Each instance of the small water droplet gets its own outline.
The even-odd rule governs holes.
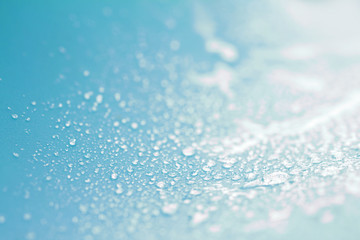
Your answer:
[[[25,213],[23,217],[25,221],[26,220],[30,220],[31,218],[31,214],[29,213]]]
[[[123,193],[124,190],[123,189],[121,184],[117,184],[116,187],[117,185],[116,191],[115,189],[116,194],[120,194]]]
[[[84,98],[87,100],[91,99],[90,98],[93,94],[93,92],[89,91],[91,92],[87,92],[84,94]]]
[[[117,173],[112,173],[111,175],[111,179],[116,180],[118,176]]]
[[[164,182],[159,182],[155,185],[157,185],[157,187],[162,188],[164,188],[165,184]]]
[[[96,102],[98,103],[102,103],[103,99],[103,95],[100,94],[96,96]]]
[[[172,40],[170,43],[170,47],[173,51],[177,51],[180,47],[180,42],[176,40]]]
[[[75,146],[76,144],[76,140],[77,139],[73,138],[69,140],[69,144],[72,146]]]
[[[116,101],[120,101],[121,97],[120,93],[115,93],[115,95],[114,96]]]

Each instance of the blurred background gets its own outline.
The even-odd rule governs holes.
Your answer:
[[[285,0],[167,1],[163,0],[113,1],[16,1],[0,1],[0,239],[285,239],[357,239],[360,233],[358,222],[360,214],[360,32],[357,25],[360,21],[360,2],[355,0]]]

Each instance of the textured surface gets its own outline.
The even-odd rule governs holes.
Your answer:
[[[0,122],[1,126],[0,169],[0,239],[297,239],[356,239],[360,232],[358,227],[360,187],[360,45],[360,38],[351,24],[358,21],[358,3],[351,1],[347,4],[335,1],[260,1],[252,4],[246,1],[205,2],[147,1],[95,3],[73,3],[69,1],[55,3],[2,1],[0,5],[1,38],[0,43]],[[334,10],[340,17],[333,20]]]

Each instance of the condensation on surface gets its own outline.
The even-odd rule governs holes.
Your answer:
[[[343,17],[349,9],[345,4],[322,1],[311,2],[294,0],[292,5],[285,1],[260,1],[266,5],[252,3],[236,6],[236,1],[229,1],[231,9],[223,12],[216,10],[225,8],[223,3],[187,3],[181,6],[191,8],[189,22],[182,23],[176,14],[160,21],[164,28],[157,46],[151,34],[156,30],[136,29],[137,47],[118,47],[119,42],[101,39],[95,49],[87,49],[85,56],[94,60],[96,64],[84,64],[76,69],[71,87],[60,95],[48,96],[46,100],[31,99],[22,106],[6,102],[6,118],[17,139],[8,156],[23,178],[13,180],[16,184],[1,183],[1,196],[16,199],[22,204],[9,203],[15,212],[0,208],[0,229],[5,228],[6,236],[30,239],[125,239],[265,239],[271,238],[317,239],[316,230],[354,240],[354,233],[359,233],[355,220],[359,216],[360,178],[359,150],[360,146],[360,105],[359,58],[345,46],[346,36],[335,36],[328,27],[322,29],[323,24],[334,21],[331,13],[337,9]],[[69,14],[74,30],[85,26],[96,28],[101,21],[110,24],[111,36],[120,36],[123,26],[112,19],[118,12],[115,7],[104,7],[100,11],[104,18],[96,21]],[[56,81],[58,88],[70,73],[72,54],[76,59],[76,51],[64,41],[50,57],[57,58],[64,57],[65,65]],[[187,41],[174,33],[182,24],[189,28],[186,33],[191,37],[202,56],[198,57]],[[358,17],[354,16],[339,20],[335,26],[344,35],[358,37],[347,24]],[[9,230],[16,225],[21,225],[18,235]],[[240,17],[241,6],[255,11],[247,11]],[[359,44],[354,40],[350,44],[357,52]],[[301,14],[306,12],[312,21],[303,19]],[[316,15],[324,10],[325,20]],[[86,42],[79,33],[79,43]],[[353,231],[345,232],[344,225]],[[283,24],[281,28],[275,28],[279,22]],[[324,40],[339,37],[328,42]]]

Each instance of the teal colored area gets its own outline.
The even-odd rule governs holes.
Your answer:
[[[336,38],[325,30],[315,32],[318,21],[312,4],[323,4],[321,9],[334,9],[330,3],[293,0],[299,10],[292,10],[286,3],[238,1],[0,1],[0,239],[308,239],[357,239],[360,189],[359,166],[359,94],[357,45],[352,42],[350,54],[344,46],[342,36]],[[307,25],[296,17],[297,11],[307,11],[315,24]],[[343,30],[344,39],[358,37]],[[324,41],[329,35],[333,41]]]

